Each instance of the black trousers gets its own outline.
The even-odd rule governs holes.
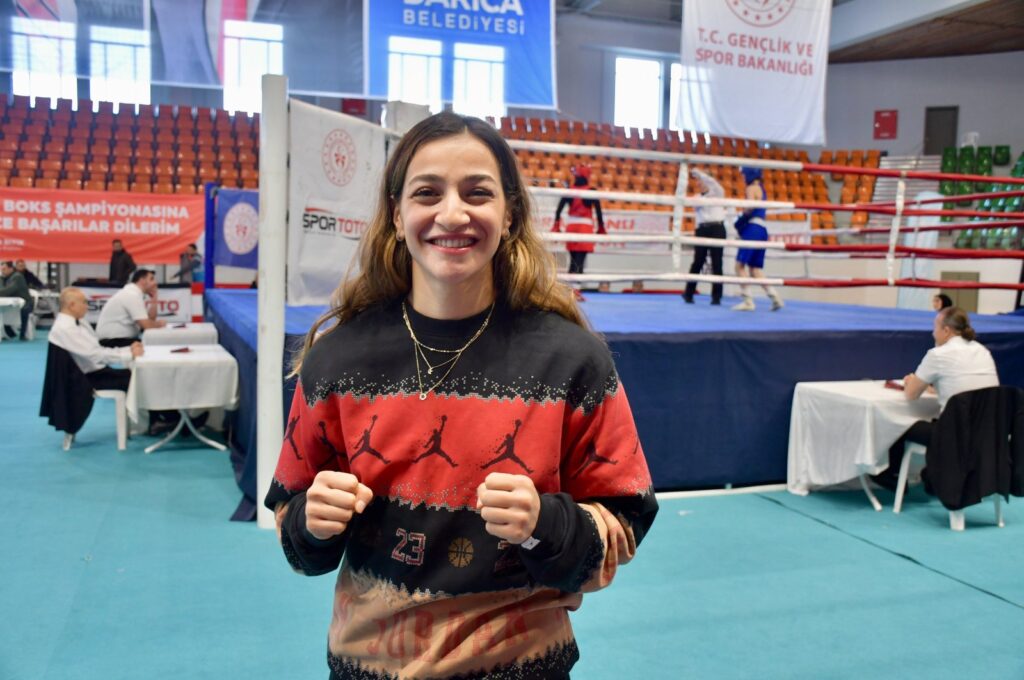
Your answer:
[[[138,338],[107,338],[105,339],[99,339],[99,344],[105,347],[126,347],[139,340]]]
[[[570,259],[569,274],[584,274],[584,269],[585,261],[588,253],[584,251],[569,251]]]
[[[28,322],[31,314],[34,308],[34,300],[30,299],[20,310],[21,325],[20,332],[20,339],[25,340],[28,326]]]
[[[94,390],[99,390],[110,389],[123,391],[127,391],[129,384],[131,375],[131,371],[127,369],[117,369],[105,367],[97,371],[91,372],[86,374],[87,379]]]
[[[713,275],[721,276],[723,272],[722,262],[723,256],[723,247],[695,246],[694,259],[690,269],[690,274],[697,274],[701,272],[708,257],[710,256]],[[695,233],[696,237],[726,239],[726,229],[723,222],[709,222],[700,224],[697,228]],[[712,301],[720,301],[723,293],[723,285],[715,282],[712,286]],[[686,287],[684,295],[688,298],[692,298],[696,290],[697,283],[693,281],[688,281]]]
[[[937,421],[916,421],[889,449],[889,469],[881,474],[890,475],[895,479],[898,475],[904,454],[905,443],[909,442],[920,444],[926,447],[930,444],[931,435]]]

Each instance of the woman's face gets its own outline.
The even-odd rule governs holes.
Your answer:
[[[941,310],[942,306],[942,301],[936,296],[932,299],[933,307],[933,311],[937,311]]]
[[[491,286],[492,261],[504,231],[508,229],[510,222],[498,164],[488,147],[466,131],[461,134],[429,142],[418,149],[409,164],[404,185],[393,214],[395,228],[406,243],[412,258],[413,288],[418,294],[427,293],[423,288],[444,295],[456,290],[473,290]]]

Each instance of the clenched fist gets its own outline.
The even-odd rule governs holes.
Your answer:
[[[307,530],[315,537],[321,540],[326,540],[343,533],[354,515],[362,513],[373,497],[372,489],[362,484],[353,474],[334,471],[320,471],[306,493],[306,504],[305,509]]]
[[[478,488],[477,508],[486,523],[485,528],[488,533],[517,545],[530,538],[536,527],[540,510],[540,498],[532,480],[527,476],[502,473],[490,473]]]

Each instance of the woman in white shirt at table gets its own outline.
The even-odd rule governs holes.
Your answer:
[[[936,345],[928,351],[916,370],[904,377],[905,396],[909,400],[917,400],[930,386],[936,391],[941,412],[952,395],[1000,385],[994,361],[989,351],[977,341],[967,313],[959,307],[947,307],[939,311],[934,320],[933,335]],[[885,488],[895,488],[906,441],[928,446],[935,421],[917,421],[889,450],[890,468],[871,478]]]

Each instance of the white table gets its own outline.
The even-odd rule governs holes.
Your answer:
[[[934,394],[926,394],[914,401],[908,401],[902,391],[884,387],[884,381],[857,381],[797,383],[794,395],[789,438],[787,486],[791,493],[805,495],[814,488],[839,484],[857,478],[875,509],[880,511],[881,505],[870,489],[865,476],[880,472],[888,467],[888,449],[915,421],[936,418],[940,410]]]
[[[193,345],[187,353],[174,352],[176,346],[146,346],[144,354],[133,361],[131,380],[126,399],[126,406],[130,418],[136,422],[140,410],[179,410],[181,419],[175,429],[159,442],[146,448],[145,452],[150,453],[173,439],[185,425],[198,440],[219,450],[226,450],[224,446],[199,434],[188,415],[188,409],[205,409],[222,407],[230,410],[237,406],[238,394],[238,367],[235,358],[219,345]]]
[[[26,302],[20,297],[0,297],[0,324],[10,326],[13,328],[20,328],[21,322],[20,311]],[[5,334],[0,326],[0,341],[2,341]]]
[[[218,334],[214,324],[206,322],[199,323],[170,324],[162,328],[154,328],[145,330],[142,335],[142,341],[145,347],[171,345],[176,347],[190,345],[218,345]]]

